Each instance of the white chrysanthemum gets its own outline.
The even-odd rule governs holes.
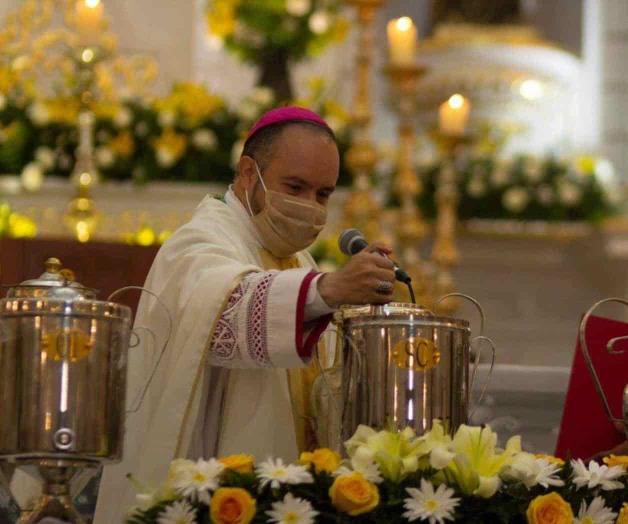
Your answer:
[[[204,128],[198,130],[194,132],[192,137],[192,141],[195,147],[202,150],[214,150],[217,144],[217,139],[216,135],[213,130],[208,129]]]
[[[595,165],[595,175],[602,185],[609,185],[614,184],[617,180],[616,173],[614,168],[611,162],[606,159],[599,159]]]
[[[564,181],[558,185],[558,195],[561,202],[565,205],[569,207],[573,207],[580,203],[582,196],[582,191],[577,185],[570,182]]]
[[[170,149],[162,147],[158,147],[156,151],[156,158],[159,165],[165,168],[171,167],[177,162],[177,158]]]
[[[329,29],[330,25],[330,19],[329,15],[324,11],[320,10],[313,13],[310,18],[308,24],[311,31],[316,34],[323,34]]]
[[[274,459],[269,459],[261,463],[256,469],[257,476],[261,479],[260,489],[269,484],[273,488],[277,488],[282,484],[298,484],[313,483],[313,476],[308,472],[306,466],[302,466],[290,464],[284,464],[282,458]]]
[[[583,500],[579,509],[578,515],[574,520],[574,524],[614,524],[617,513],[613,512],[610,508],[606,507],[604,499],[600,496],[596,496],[588,506],[584,500]]]
[[[158,121],[161,127],[169,127],[173,126],[176,120],[176,114],[171,111],[163,111],[158,114]]]
[[[270,522],[280,524],[314,524],[318,512],[314,510],[310,502],[303,499],[294,497],[291,493],[287,493],[284,497],[283,501],[273,502],[271,511],[265,512],[270,518]]]
[[[110,167],[115,161],[115,154],[112,149],[106,146],[101,146],[96,149],[95,154],[96,163],[101,167],[106,168]]]
[[[128,127],[132,120],[132,114],[130,110],[125,107],[121,107],[116,113],[113,120],[114,124],[119,128],[123,128]]]
[[[626,474],[624,468],[620,466],[609,467],[605,465],[601,465],[592,460],[587,467],[581,459],[571,461],[573,472],[572,482],[580,489],[585,485],[589,490],[598,487],[607,491],[624,488],[624,484],[620,481],[616,480]]]
[[[197,524],[195,510],[185,501],[177,501],[165,508],[166,509],[157,516],[157,524]]]
[[[219,477],[226,467],[214,458],[207,461],[200,459],[196,462],[190,461],[179,461],[175,467],[171,468],[169,482],[173,489],[182,496],[201,501],[206,504],[210,504],[211,496],[210,491],[217,489],[219,484]]]
[[[21,175],[21,183],[23,188],[27,191],[38,191],[41,187],[43,183],[44,177],[43,171],[38,162],[29,162],[23,169]]]
[[[472,196],[477,198],[485,195],[487,190],[486,183],[480,177],[474,176],[468,181],[467,187],[467,193]]]
[[[34,102],[29,108],[27,112],[31,120],[35,125],[42,126],[47,124],[50,120],[50,113],[47,107],[43,103],[39,102]]]
[[[300,17],[306,14],[311,8],[311,0],[286,0],[286,10],[289,15],[297,17]]]
[[[507,190],[502,197],[502,203],[506,209],[514,213],[520,213],[525,209],[529,202],[530,197],[527,190],[521,187],[514,187]]]
[[[45,170],[49,170],[53,168],[55,163],[56,156],[54,151],[50,148],[45,146],[39,146],[35,151],[35,159]]]
[[[453,497],[454,491],[442,483],[435,491],[433,485],[425,479],[421,479],[421,485],[420,489],[412,488],[405,489],[410,496],[404,500],[404,507],[407,511],[402,515],[410,521],[419,519],[424,520],[428,520],[430,524],[442,524],[447,520],[454,520],[453,513],[460,499]]]
[[[504,477],[519,481],[529,489],[535,486],[540,485],[546,488],[550,486],[563,486],[565,482],[556,476],[561,469],[558,465],[552,464],[545,459],[536,457],[529,453],[522,452],[516,455],[513,460],[504,473]]]

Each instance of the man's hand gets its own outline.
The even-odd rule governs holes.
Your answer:
[[[395,276],[392,261],[378,253],[389,255],[393,252],[389,247],[379,243],[374,243],[352,257],[348,263],[341,269],[337,271],[323,274],[317,283],[319,292],[324,301],[331,307],[337,307],[344,304],[356,305],[369,304],[384,304],[390,302],[394,287]]]

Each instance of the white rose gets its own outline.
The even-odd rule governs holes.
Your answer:
[[[486,184],[481,178],[477,176],[473,176],[469,181],[467,185],[467,193],[473,197],[478,198],[484,196],[486,193]]]
[[[558,184],[558,195],[560,200],[565,206],[570,207],[574,207],[579,204],[582,198],[582,190],[576,185],[568,181],[564,181]]]
[[[158,116],[158,120],[159,124],[163,127],[169,127],[173,126],[176,120],[176,114],[171,111],[161,111]]]
[[[35,150],[35,154],[34,155],[37,162],[47,171],[53,168],[55,163],[55,155],[54,151],[50,148],[45,146],[41,146]]]
[[[330,24],[330,18],[328,14],[324,11],[319,10],[313,13],[309,20],[308,24],[311,31],[316,34],[322,34],[326,32],[329,28]]]
[[[250,94],[249,99],[255,103],[262,106],[267,106],[273,103],[274,99],[274,93],[272,89],[265,87],[255,87]]]
[[[530,158],[525,161],[523,169],[523,174],[526,180],[532,183],[537,183],[541,181],[544,175],[542,165],[539,161],[535,159]]]
[[[529,201],[529,195],[526,189],[519,187],[514,187],[507,190],[502,197],[502,203],[506,209],[514,213],[520,213],[525,209]]]
[[[233,167],[237,166],[238,163],[243,151],[244,147],[244,140],[238,140],[234,145],[232,149],[231,155],[231,159],[232,165]]]
[[[490,179],[492,184],[496,187],[502,187],[506,185],[510,182],[511,178],[510,169],[510,165],[503,163],[497,163],[492,171]]]
[[[36,162],[31,162],[23,168],[21,175],[21,180],[22,186],[26,191],[33,192],[39,190],[43,183],[44,175],[41,166]]]
[[[40,126],[46,125],[50,120],[50,113],[47,107],[43,103],[39,102],[35,102],[30,106],[28,110],[28,114],[31,120],[35,125]]]
[[[125,107],[121,107],[116,113],[114,117],[114,123],[118,128],[122,128],[127,127],[131,123],[132,119],[132,114],[130,110]]]
[[[556,197],[554,189],[550,185],[544,184],[537,188],[536,193],[536,197],[539,203],[547,207],[548,207],[555,203]]]
[[[96,149],[95,154],[96,163],[103,168],[107,168],[111,166],[115,161],[115,155],[113,151],[109,147],[105,146],[101,146]]]
[[[311,4],[310,0],[287,0],[286,5],[286,9],[288,14],[295,17],[300,17],[306,14],[311,8]]]
[[[156,156],[158,164],[163,167],[166,168],[172,167],[176,161],[175,157],[169,149],[165,148],[158,148],[156,152]]]
[[[203,128],[198,130],[194,132],[192,137],[192,141],[195,147],[202,150],[212,150],[216,148],[217,142],[217,138],[215,134],[212,130]]]
[[[255,120],[258,117],[259,113],[258,105],[251,100],[243,100],[238,106],[236,110],[238,116],[243,120],[251,122]]]
[[[6,106],[6,97],[0,93],[0,111],[4,109]]]

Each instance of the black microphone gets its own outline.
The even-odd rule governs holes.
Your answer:
[[[369,244],[359,230],[355,229],[346,229],[339,237],[338,244],[341,252],[349,256],[354,255],[366,248]],[[396,279],[401,282],[407,284],[411,284],[411,278],[404,270],[400,268],[396,262],[392,261]],[[385,254],[380,253],[383,257],[388,258]]]

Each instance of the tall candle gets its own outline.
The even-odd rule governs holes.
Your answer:
[[[439,128],[442,134],[454,136],[460,136],[464,134],[469,117],[471,105],[468,99],[459,94],[454,94],[445,102],[439,108]]]
[[[75,5],[76,19],[77,27],[81,37],[81,42],[86,45],[97,41],[100,34],[103,28],[103,20],[104,8],[101,0],[77,0]]]
[[[395,65],[410,65],[415,63],[417,42],[417,29],[410,17],[403,17],[402,18],[394,19],[388,22],[387,30],[389,49],[389,55],[391,63]]]

